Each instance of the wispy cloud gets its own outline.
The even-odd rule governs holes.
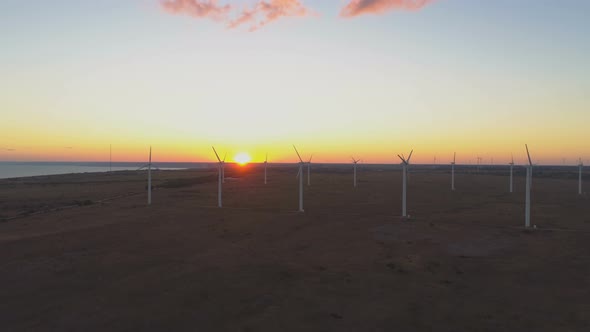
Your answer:
[[[217,0],[161,0],[162,7],[167,11],[176,14],[184,14],[192,16],[196,18],[209,18],[226,24],[228,28],[236,28],[245,24],[249,25],[249,30],[253,31],[283,17],[302,17],[312,15],[314,12],[309,9],[299,0],[261,0],[256,2],[251,6],[247,6],[240,10],[231,4],[220,5]]]
[[[365,14],[380,14],[392,10],[417,10],[434,1],[432,0],[351,0],[351,2],[342,9],[340,13],[340,17],[353,17]]]
[[[218,21],[222,21],[227,19],[227,15],[230,11],[232,7],[228,4],[224,5],[219,5],[217,0],[162,0],[161,3],[162,7],[167,11],[174,14],[186,14],[198,18],[209,18]]]
[[[251,8],[247,8],[242,11],[235,20],[230,21],[228,25],[229,28],[234,28],[244,24],[251,23],[249,29],[251,32],[261,27],[282,17],[303,17],[311,15],[313,12],[302,4],[299,0],[271,0],[269,1],[260,1],[254,4]]]

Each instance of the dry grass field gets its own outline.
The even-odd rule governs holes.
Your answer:
[[[462,170],[456,174],[456,192],[451,192],[449,170],[416,170],[411,173],[408,189],[409,220],[401,220],[401,172],[395,168],[359,167],[357,189],[352,188],[352,168],[312,166],[311,186],[305,186],[305,213],[298,213],[296,167],[271,166],[267,185],[263,184],[261,170],[228,166],[224,188],[224,209],[217,208],[217,177],[215,171],[154,171],[153,205],[147,207],[145,172],[124,172],[51,176],[0,180],[0,326],[2,331],[588,331],[590,320],[590,197],[577,194],[576,176],[553,176],[546,172],[534,173],[532,199],[532,222],[538,229],[524,230],[524,177],[520,171],[514,180],[515,193],[509,194],[506,170],[476,174]]]

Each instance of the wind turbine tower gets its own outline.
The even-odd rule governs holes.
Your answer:
[[[148,169],[148,205],[151,205],[152,199],[152,179],[151,175],[152,157],[152,147],[150,146],[149,156]]]
[[[299,180],[299,212],[304,212],[303,205],[303,167],[304,163],[302,159],[295,146],[293,144],[293,146],[298,157],[300,161],[299,166],[299,170],[298,174]]]
[[[526,178],[526,185],[525,208],[525,227],[528,228],[530,227],[530,204],[531,204],[530,200],[531,192],[530,194],[532,182],[532,171],[533,165],[528,148],[528,147],[525,143],[525,148],[526,148],[529,165],[525,166],[527,167]]]
[[[514,160],[512,155],[512,159],[509,165],[510,165],[510,178],[509,189],[510,193],[513,193],[513,172]]]
[[[356,189],[357,185],[357,165],[360,160],[355,160],[354,157],[351,157],[353,164],[353,185]]]
[[[403,178],[402,201],[402,217],[407,217],[406,201],[407,183],[407,169],[410,163],[411,155],[412,157],[413,149],[406,160],[402,153],[401,157],[398,153],[398,156],[401,160],[403,175],[402,173]]]
[[[223,171],[223,162],[220,158],[214,147],[212,147],[218,161],[218,207],[221,208],[222,206],[222,185],[223,181],[222,177]]]
[[[266,154],[266,158],[264,162],[264,183],[266,186],[267,182],[267,168],[268,154]]]
[[[451,164],[451,188],[453,192],[455,189],[455,171],[456,155],[456,151],[454,154],[453,161]]]
[[[581,195],[582,195],[582,179],[583,163],[581,157],[579,160],[579,177],[578,190],[578,194]]]
[[[307,163],[307,185],[310,186],[310,169],[311,161],[313,157],[313,155],[311,155],[310,158]]]

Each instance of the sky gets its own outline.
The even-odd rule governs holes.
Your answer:
[[[349,162],[351,155],[368,163],[399,163],[396,155],[414,150],[413,163],[448,163],[457,151],[457,163],[476,163],[478,155],[484,163],[526,162],[526,143],[536,164],[575,164],[580,157],[590,164],[590,1],[498,0],[161,0],[57,0],[39,1],[1,0],[0,13],[0,161],[107,161],[111,144],[114,161],[143,161],[151,144],[155,161],[213,161],[212,145],[230,158],[240,152],[248,152],[255,162],[263,161],[267,152],[271,162],[295,162],[294,143],[305,159],[313,153],[315,162]]]

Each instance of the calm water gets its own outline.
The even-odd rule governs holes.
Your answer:
[[[77,173],[96,172],[105,172],[109,171],[109,162],[0,162],[0,179],[9,178],[48,175]],[[154,163],[151,167],[162,169],[208,168],[211,164],[207,163]],[[112,171],[131,170],[136,170],[146,164],[140,163],[126,162],[128,163],[112,162]]]

